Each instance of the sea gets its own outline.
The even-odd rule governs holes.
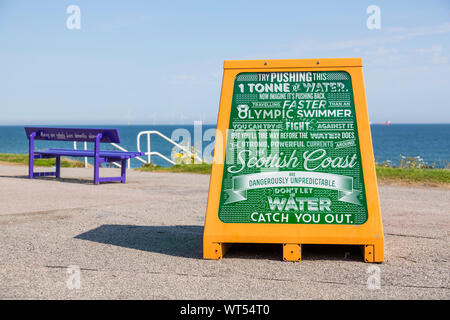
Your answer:
[[[387,125],[371,124],[371,131],[375,161],[380,164],[387,163],[393,166],[399,166],[402,157],[420,157],[426,165],[438,168],[448,168],[450,161],[450,124],[393,124]],[[153,125],[96,125],[90,126],[72,125],[68,127],[115,128],[119,129],[121,140],[120,146],[130,151],[137,151],[137,135],[143,131],[157,131],[186,147],[192,148],[195,144],[197,153],[202,149],[204,161],[211,161],[214,139],[215,125],[208,124],[196,125]],[[28,153],[28,141],[25,134],[24,126],[0,126],[0,153],[16,153],[23,154]],[[174,146],[158,135],[151,134],[151,152],[158,152],[171,159],[173,152],[178,152]],[[45,141],[36,141],[35,150],[44,149],[49,147],[68,148],[74,148],[73,142]],[[153,154],[151,158],[152,163],[162,166],[171,165],[167,161]],[[142,135],[140,139],[141,151],[147,152],[147,135]],[[131,167],[138,167],[144,164],[134,158],[131,162]],[[112,145],[106,143],[101,145],[103,150],[116,150]],[[83,149],[83,143],[77,142],[77,149]],[[92,149],[93,145],[89,142],[87,148]],[[147,160],[146,156],[142,157]]]

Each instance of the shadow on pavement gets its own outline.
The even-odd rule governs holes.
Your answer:
[[[202,244],[203,232],[203,227],[192,225],[162,226],[107,225],[103,225],[99,227],[79,235],[74,238],[85,240],[128,248],[194,259],[202,259],[203,243]],[[302,260],[307,261],[322,260],[363,261],[362,254],[359,246],[351,245],[302,245]],[[281,244],[233,244],[224,256],[224,259],[265,259],[269,260],[282,261],[283,257],[282,253],[283,249]]]
[[[90,178],[63,178],[65,177],[58,178],[45,176],[37,177],[32,178],[34,179],[29,179],[29,175],[17,175],[13,176],[0,176],[0,178],[24,179],[27,180],[33,181],[34,180],[42,180],[58,182],[67,183],[73,183],[86,185],[87,184],[93,185],[93,178],[89,179]],[[116,183],[118,182],[103,182],[100,184],[105,184]]]
[[[181,257],[197,259],[202,259],[202,249],[203,227],[191,225],[165,226],[145,226],[123,225],[103,225],[77,236],[74,238],[129,248]]]

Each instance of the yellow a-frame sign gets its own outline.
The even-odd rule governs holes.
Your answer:
[[[301,260],[301,244],[339,244],[362,245],[366,262],[382,262],[384,258],[384,241],[373,153],[362,71],[362,61],[358,58],[342,59],[260,60],[238,61],[225,61],[214,156],[204,231],[203,255],[205,259],[221,259],[228,245],[234,243],[278,243],[283,245],[283,258],[289,261]]]

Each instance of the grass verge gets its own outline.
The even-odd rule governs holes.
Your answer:
[[[397,168],[381,166],[376,165],[376,169],[377,177],[379,182],[394,182],[409,184],[432,184],[450,187],[450,170],[446,169],[425,169],[403,168]],[[201,164],[183,165],[176,165],[168,167],[164,167],[152,165],[145,165],[137,169],[138,171],[157,172],[188,173],[205,174],[210,174],[212,166],[206,162]],[[8,163],[20,165],[28,165],[28,155],[24,154],[0,154],[0,163]],[[84,167],[84,163],[77,160],[62,158],[61,163],[61,167]],[[35,159],[35,166],[44,166],[48,167],[55,166],[55,158],[51,159]]]
[[[196,164],[184,165],[180,164],[168,167],[163,167],[155,165],[152,165],[146,164],[136,170],[142,171],[153,172],[175,172],[179,173],[180,172],[189,173],[206,174],[210,174],[211,172],[212,165],[207,163],[204,163],[200,164]]]
[[[414,184],[423,183],[429,183],[433,184],[446,185],[450,186],[450,170],[446,169],[426,169],[404,168],[394,168],[390,167],[376,166],[377,177],[379,181],[385,181],[402,182]]]
[[[422,169],[394,168],[390,167],[376,166],[377,179],[381,182],[398,182],[410,184],[421,184],[425,183],[442,185],[446,185],[450,186],[450,170],[446,169]],[[169,167],[163,167],[151,165],[145,165],[137,169],[141,171],[160,172],[182,172],[204,174],[211,174],[211,164],[205,164],[181,165],[176,165]]]
[[[28,165],[28,154],[5,154],[1,153],[0,156],[0,162],[13,164],[20,165]],[[61,167],[84,167],[84,163],[80,161],[65,158],[61,158]],[[34,165],[36,166],[51,167],[56,165],[56,158],[50,159],[34,159]]]

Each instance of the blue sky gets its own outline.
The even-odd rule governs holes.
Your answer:
[[[98,0],[42,1],[0,0],[0,124],[113,124],[192,123],[195,119],[215,124],[219,102],[223,61],[234,59],[270,59],[362,57],[370,119],[374,123],[390,120],[395,123],[450,123],[450,1],[444,1],[157,1],[102,1]],[[67,7],[73,4],[81,8],[81,30],[70,30],[66,27]],[[368,6],[373,4],[381,8],[381,30],[369,30],[366,25]]]

